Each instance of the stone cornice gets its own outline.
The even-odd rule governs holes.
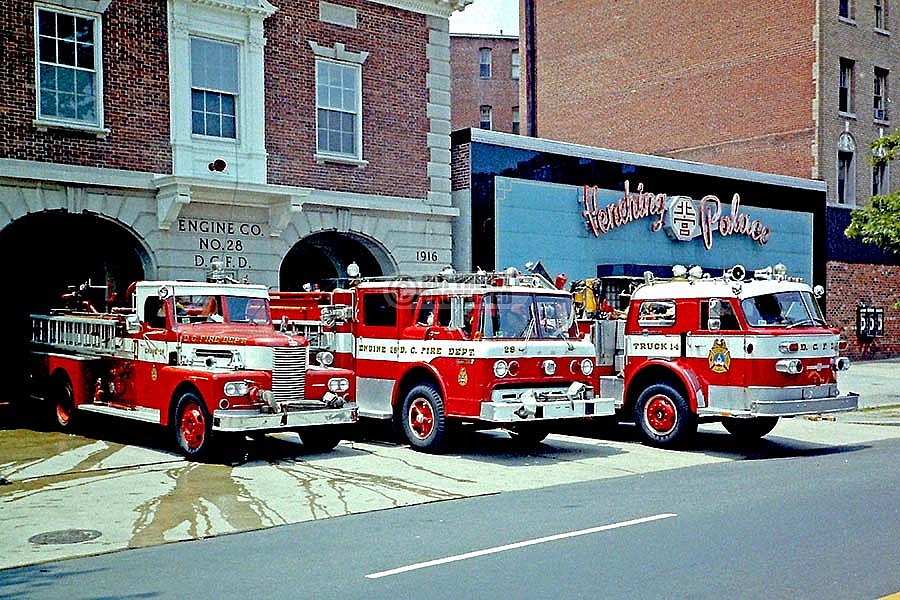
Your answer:
[[[474,0],[370,0],[376,3],[401,9],[423,14],[447,18],[455,11],[460,10],[471,4]]]

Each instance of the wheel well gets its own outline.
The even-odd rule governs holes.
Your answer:
[[[177,403],[183,394],[188,393],[193,393],[203,401],[203,397],[196,386],[189,382],[183,382],[174,389],[171,397],[167,412],[168,418],[166,423],[162,423],[162,425],[166,426],[174,421],[175,415],[175,411],[177,407]]]
[[[634,376],[629,384],[626,396],[625,410],[630,412],[633,411],[637,399],[644,390],[651,385],[659,383],[667,384],[677,391],[692,405],[691,398],[683,381],[677,374],[667,367],[660,365],[653,365],[645,368],[640,371]]]
[[[411,389],[420,384],[427,383],[431,384],[443,395],[444,393],[439,381],[432,372],[423,367],[415,367],[406,373],[398,383],[396,387],[396,392],[393,403],[393,410],[395,415],[402,410],[402,405],[405,398]]]

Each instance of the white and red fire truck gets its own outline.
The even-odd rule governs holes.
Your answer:
[[[141,281],[132,285],[127,294],[130,306],[97,313],[88,297],[93,286],[85,283],[68,296],[68,307],[32,317],[32,347],[28,383],[31,397],[49,401],[60,427],[71,428],[84,413],[100,413],[171,427],[180,453],[195,460],[208,456],[213,441],[225,437],[224,433],[251,434],[278,431],[298,431],[304,446],[313,451],[332,450],[345,433],[339,426],[356,422],[357,415],[350,372],[335,368],[309,367],[309,340],[276,331],[270,319],[267,287],[227,282]]]
[[[788,275],[782,264],[748,274],[740,264],[712,278],[697,267],[675,266],[672,279],[656,279],[648,271],[643,281],[617,299],[625,301],[618,307],[595,296],[602,289],[597,281],[577,281],[572,284],[582,331],[591,330],[598,357],[598,396],[614,398],[619,418],[634,422],[645,440],[653,445],[673,445],[690,439],[701,422],[720,421],[732,435],[756,439],[772,431],[780,417],[850,411],[858,408],[859,395],[838,393],[837,372],[849,368],[849,359],[838,355],[846,346],[837,329],[828,327],[816,299],[823,291]]]
[[[576,330],[571,293],[543,285],[537,277],[516,272],[461,274],[447,270],[435,277],[356,280],[347,288],[324,292],[272,292],[273,320],[282,320],[282,328],[298,327],[339,366],[354,371],[360,417],[393,420],[415,449],[436,452],[443,447],[449,425],[466,423],[475,428],[504,429],[516,440],[535,444],[546,437],[552,424],[564,419],[584,419],[615,414],[612,400],[597,399],[594,392],[595,364],[593,344]]]

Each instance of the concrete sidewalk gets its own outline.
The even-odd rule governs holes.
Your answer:
[[[837,373],[840,393],[854,392],[860,394],[860,411],[836,414],[836,419],[844,422],[889,425],[900,425],[900,358],[870,361],[852,362],[849,370]]]

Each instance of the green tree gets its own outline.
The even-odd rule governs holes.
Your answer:
[[[884,250],[900,255],[900,191],[894,191],[885,195],[872,196],[866,208],[852,212],[850,225],[845,229],[845,236],[858,239],[866,243],[873,244]],[[873,165],[886,165],[900,154],[900,130],[891,135],[882,137],[871,143],[872,151],[871,161]]]

